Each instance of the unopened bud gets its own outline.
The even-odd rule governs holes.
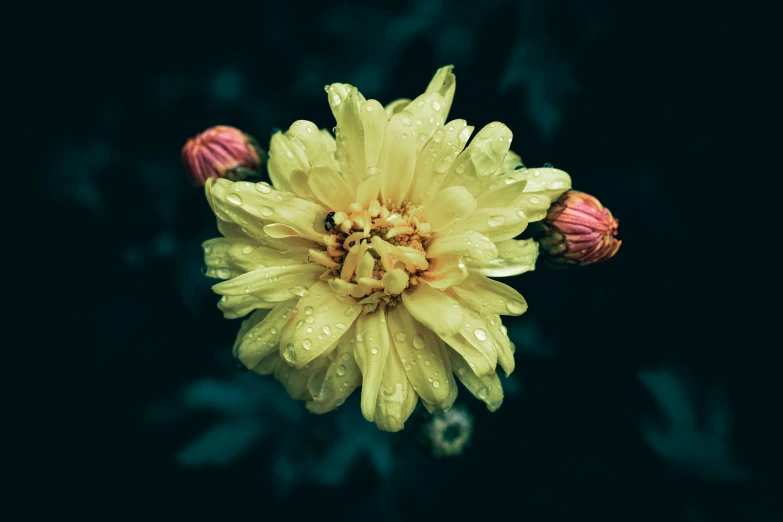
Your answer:
[[[259,178],[264,155],[254,138],[233,127],[227,126],[215,126],[188,140],[182,150],[181,157],[188,176],[194,185],[203,187],[209,178],[225,178],[235,182],[250,178]]]
[[[542,253],[547,261],[556,265],[586,265],[608,260],[616,254],[622,242],[616,237],[618,232],[618,221],[613,217],[611,212],[600,203],[598,199],[588,194],[570,189],[553,203],[535,235],[540,244]]]

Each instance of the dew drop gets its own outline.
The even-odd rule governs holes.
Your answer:
[[[270,330],[270,332],[272,335],[276,335],[278,333],[278,329],[274,327],[273,326]]]
[[[306,315],[312,315],[314,312],[314,310],[312,306],[306,306],[304,309],[305,316]]]
[[[294,295],[302,297],[309,295],[309,290],[304,286],[299,285],[301,286],[296,286],[289,289],[290,292]]]
[[[477,395],[479,399],[486,400],[488,396],[488,391],[486,387],[483,387],[478,391]]]
[[[266,206],[262,206],[259,210],[263,217],[268,217],[272,216],[274,212],[271,208]]]
[[[540,202],[539,198],[535,196],[531,196],[529,199],[530,202],[534,204],[536,204]]]
[[[497,227],[503,225],[505,222],[505,218],[500,215],[496,215],[489,218],[488,223],[490,227]]]
[[[487,332],[484,330],[479,328],[479,329],[474,330],[474,334],[477,339],[481,341],[483,341],[487,339]]]
[[[341,376],[345,375],[346,371],[346,369],[345,365],[341,364],[338,368],[337,370],[337,374],[340,376]]]
[[[413,338],[412,345],[417,349],[423,349],[425,345],[425,342],[424,337],[421,333],[417,333]]]
[[[378,353],[378,349],[376,348],[372,348],[371,350],[371,354],[376,355]]]
[[[335,327],[336,326],[339,329],[344,330],[346,329],[346,325],[342,323],[336,323]]]
[[[324,325],[322,329],[324,333],[324,334],[328,335],[331,334],[331,327],[327,325]]]
[[[427,358],[424,362],[425,365],[427,366],[431,366],[431,361],[428,359]]]
[[[227,196],[227,200],[231,203],[240,206],[244,203],[242,199],[239,195],[235,194],[232,193]]]
[[[438,380],[433,380],[432,384],[433,388],[439,388],[440,384],[440,381]]]
[[[467,372],[468,371],[464,368],[459,368],[458,373],[458,374],[462,376],[466,374]]]
[[[404,332],[400,331],[395,334],[395,340],[398,342],[402,343],[406,341],[406,335]]]
[[[441,108],[441,104],[437,101],[433,101],[432,104],[432,109],[436,111],[439,111]]]
[[[307,338],[303,340],[303,346],[306,350],[310,350],[312,347],[312,341],[308,338]]]
[[[368,103],[365,106],[365,110],[369,112],[370,112],[374,109],[373,108],[372,104]]]
[[[246,246],[242,248],[242,254],[247,255],[251,253],[254,249],[250,246]]]
[[[271,187],[265,182],[260,182],[256,184],[256,190],[261,193],[266,194],[270,193],[271,191]]]
[[[226,279],[230,278],[231,274],[230,270],[228,268],[222,267],[217,269],[217,276],[222,279]]]

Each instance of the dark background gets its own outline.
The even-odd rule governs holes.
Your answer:
[[[47,297],[60,304],[37,328],[63,351],[49,365],[59,389],[47,399],[46,422],[68,463],[52,467],[69,502],[79,507],[189,516],[320,517],[337,520],[422,520],[502,517],[522,520],[775,520],[781,504],[773,486],[777,478],[780,432],[774,425],[773,368],[762,345],[729,335],[735,301],[726,278],[741,250],[732,239],[714,240],[709,232],[733,218],[731,203],[705,213],[696,200],[712,199],[711,187],[724,182],[716,150],[733,107],[719,88],[726,50],[714,44],[713,12],[650,3],[445,1],[419,2],[266,3],[247,10],[226,6],[186,7],[173,16],[145,7],[110,12],[54,11],[41,31],[51,41],[45,65],[28,64],[37,125],[22,128],[27,143],[45,143],[43,203],[56,221],[47,241],[59,275]],[[234,372],[229,354],[239,322],[222,319],[209,280],[201,276],[201,242],[218,234],[202,191],[189,186],[178,159],[185,139],[216,123],[240,127],[266,145],[273,129],[303,118],[329,129],[334,125],[322,86],[335,82],[349,82],[383,103],[421,93],[437,67],[454,63],[458,89],[450,115],[478,126],[500,119],[515,132],[514,149],[530,167],[549,162],[571,174],[575,188],[597,195],[619,220],[623,245],[616,257],[603,265],[563,271],[538,270],[507,280],[529,300],[530,312],[506,322],[517,349],[517,370],[506,383],[505,405],[492,415],[463,389],[458,400],[474,415],[474,438],[462,457],[435,459],[421,433],[428,416],[417,409],[401,434],[384,434],[362,419],[356,399],[329,415],[311,416],[272,379]],[[55,333],[62,327],[75,334],[60,344]]]

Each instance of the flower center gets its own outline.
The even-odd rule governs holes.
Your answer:
[[[310,260],[328,268],[322,276],[336,293],[362,299],[361,304],[377,307],[396,304],[399,294],[411,285],[418,285],[418,276],[430,266],[425,255],[425,248],[430,236],[430,226],[417,218],[418,208],[405,201],[400,207],[388,207],[374,200],[366,207],[352,202],[348,212],[336,212],[328,214],[325,225],[328,232],[324,236],[326,251],[310,251]]]

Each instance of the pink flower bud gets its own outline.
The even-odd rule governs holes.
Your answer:
[[[235,181],[258,175],[262,164],[264,155],[254,138],[233,127],[227,126],[214,126],[187,141],[181,152],[183,164],[192,183],[202,188],[208,178],[225,178]]]
[[[540,243],[542,252],[550,263],[562,265],[586,265],[608,260],[616,254],[622,242],[616,238],[618,231],[618,222],[607,209],[594,196],[570,189],[562,195],[549,209],[537,236]]]

